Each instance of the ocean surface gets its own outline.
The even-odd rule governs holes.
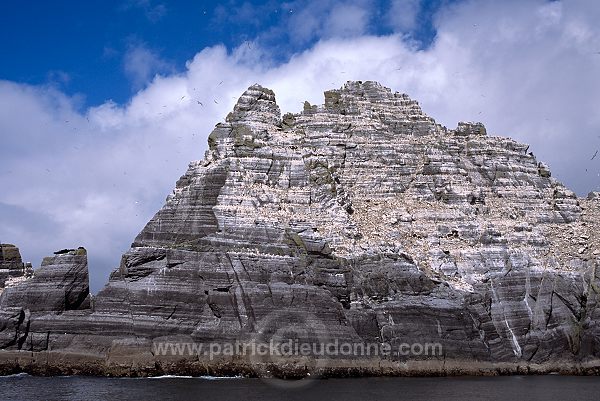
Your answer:
[[[165,377],[148,379],[76,377],[34,377],[26,375],[0,377],[0,400],[36,401],[123,400],[165,401],[174,400],[291,400],[345,400],[434,400],[454,401],[476,400],[545,401],[555,400],[570,401],[600,400],[600,377],[538,376],[423,378],[364,378],[315,380],[308,382],[270,382],[259,379],[235,378],[195,378]]]

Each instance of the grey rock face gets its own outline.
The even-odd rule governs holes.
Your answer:
[[[423,113],[417,102],[372,82],[348,82],[342,89],[326,91],[324,106],[306,104],[302,113],[281,115],[273,92],[256,84],[247,90],[227,118],[209,135],[209,148],[203,160],[192,162],[166,203],[139,234],[102,291],[94,298],[93,311],[39,321],[49,335],[48,345],[56,352],[95,354],[104,371],[125,374],[113,366],[148,370],[172,360],[155,353],[155,344],[170,340],[206,344],[250,339],[275,333],[285,338],[376,344],[439,344],[444,351],[435,355],[410,354],[371,358],[331,356],[326,365],[331,367],[411,372],[403,362],[429,362],[413,371],[447,373],[507,366],[509,371],[520,366],[542,366],[540,372],[568,366],[597,366],[600,353],[600,311],[599,234],[600,201],[597,196],[582,200],[552,177],[547,166],[537,161],[527,146],[506,138],[489,136],[482,123],[459,123],[455,131],[445,128]],[[247,358],[230,357],[233,371],[243,371]],[[187,358],[188,367],[209,363],[203,355]],[[31,302],[22,295],[0,306]]]
[[[55,336],[51,333],[51,327],[45,321],[63,320],[66,324],[70,323],[68,311],[89,310],[90,302],[87,254],[84,248],[75,249],[56,252],[54,257],[45,257],[41,266],[32,275],[8,287],[0,295],[0,349],[9,349],[39,351],[48,349],[50,338]]]
[[[32,272],[31,265],[23,263],[19,250],[17,247],[11,244],[0,244],[0,295],[6,285],[11,285],[18,282],[23,278],[31,276]]]

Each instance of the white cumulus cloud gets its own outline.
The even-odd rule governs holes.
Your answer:
[[[156,51],[149,48],[143,44],[131,44],[125,53],[124,58],[124,71],[131,81],[132,85],[135,89],[140,89],[148,83],[156,74],[173,71],[173,66],[168,62],[162,59]]]

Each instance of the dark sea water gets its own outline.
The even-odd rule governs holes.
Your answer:
[[[147,379],[124,379],[77,377],[58,377],[50,378],[16,375],[0,378],[0,400],[38,401],[89,400],[142,400],[146,401],[191,400],[278,400],[345,400],[443,400],[447,401],[460,400],[508,400],[512,401],[529,400],[554,400],[569,401],[600,400],[600,377],[534,376],[525,377],[520,376],[485,378],[480,377],[426,378],[365,378],[316,380],[298,388],[288,388],[288,383],[270,383],[257,379],[174,378],[170,377]]]

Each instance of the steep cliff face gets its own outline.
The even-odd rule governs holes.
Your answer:
[[[461,123],[451,131],[424,114],[416,101],[372,82],[348,82],[342,89],[326,91],[324,106],[305,105],[302,113],[281,115],[273,92],[256,84],[247,90],[227,118],[209,135],[209,148],[203,160],[192,162],[166,203],[140,233],[103,290],[94,299],[92,313],[71,314],[67,324],[62,317],[44,322],[56,352],[91,352],[106,366],[145,366],[148,372],[165,361],[155,352],[157,343],[176,340],[205,344],[276,335],[308,341],[383,344],[440,344],[444,351],[436,355],[393,355],[382,357],[330,357],[329,366],[406,371],[405,361],[428,361],[418,371],[448,372],[454,369],[472,372],[480,366],[541,366],[541,372],[567,366],[596,366],[600,352],[600,273],[599,198],[580,199],[553,178],[547,166],[537,161],[527,146],[506,138],[489,136],[481,123]],[[206,364],[205,357],[196,355],[186,366]],[[227,360],[240,368],[249,361],[235,356]],[[13,305],[32,301],[16,298]]]
[[[6,286],[10,286],[32,275],[32,271],[31,265],[23,263],[19,249],[15,246],[11,244],[0,244],[0,295]]]
[[[52,321],[62,321],[62,327],[69,325],[70,311],[83,310],[89,310],[90,303],[87,254],[85,249],[81,248],[74,250],[64,250],[56,252],[54,257],[45,257],[40,268],[24,277],[13,285],[8,286],[0,295],[0,349],[24,351],[41,351],[48,350],[50,343],[54,341],[62,334],[66,335],[66,331],[72,331],[77,329],[65,330],[61,333],[54,329]]]

